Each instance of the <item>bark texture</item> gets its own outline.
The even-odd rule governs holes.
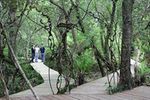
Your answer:
[[[124,86],[124,88],[129,89],[133,88],[132,87],[132,81],[130,67],[130,60],[131,50],[131,46],[132,30],[132,12],[134,0],[123,0],[122,5],[122,10],[123,24],[122,31],[123,29],[122,38],[122,42],[121,57],[120,75],[120,84]]]

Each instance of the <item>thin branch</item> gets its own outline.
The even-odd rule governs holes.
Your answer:
[[[49,0],[49,2],[56,6],[61,10],[62,10],[65,15],[67,15],[67,13],[64,8],[63,10],[63,7],[62,7],[56,3],[52,0]]]
[[[145,30],[149,28],[147,27],[150,27],[150,21],[149,21],[145,28]]]
[[[3,14],[4,15],[0,15],[2,16],[0,20],[2,20],[5,15],[8,11],[7,9]],[[2,11],[4,11],[3,9]]]
[[[92,0],[89,1],[91,2],[89,2],[84,15],[81,19],[81,20],[85,20],[84,19],[86,16],[88,12],[90,4],[91,4]]]
[[[97,11],[98,15],[97,17],[94,12],[88,11],[87,14],[95,19],[97,19],[100,23],[100,21],[105,23],[106,26],[108,24],[106,20],[105,21],[101,19],[100,14],[101,14],[104,19],[106,19],[104,15],[102,13],[98,12]],[[82,11],[86,12],[86,10],[82,9],[84,8],[79,7]]]
[[[104,23],[107,27],[108,23],[108,20],[107,19],[102,12],[99,12],[96,5],[95,4],[95,9],[97,13],[99,20],[98,18],[99,23],[100,21],[103,22],[104,22]],[[104,20],[100,19],[102,16]],[[93,14],[94,14],[94,13],[93,12]]]
[[[38,25],[45,29],[45,26],[43,26],[35,21],[31,18],[29,16],[25,15],[25,17],[26,17],[31,21],[37,25]]]
[[[27,9],[29,3],[28,0],[26,0],[25,6],[22,11],[20,15],[17,17],[15,17],[17,18],[10,22],[7,21],[7,25],[11,27],[13,25],[15,25],[13,24],[18,22],[17,27],[18,27],[16,31],[16,33],[17,33],[21,25],[20,25],[22,21],[23,16],[25,12]]]
[[[78,20],[77,25],[78,23],[80,27],[82,32],[84,33],[85,32],[82,21],[83,21],[81,18],[79,10],[79,2],[80,1],[76,2],[76,4],[72,1],[74,0],[70,0],[75,9],[76,13],[76,17]]]
[[[18,27],[16,31],[16,34],[18,34],[19,28],[20,28],[22,23],[21,24],[23,17],[23,16],[26,10],[27,10],[28,2],[29,4],[28,0],[27,0],[25,6],[23,10],[18,18],[18,20],[20,16],[19,24],[18,22]]]

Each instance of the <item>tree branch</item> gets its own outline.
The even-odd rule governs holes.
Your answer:
[[[65,15],[67,15],[67,13],[64,8],[63,10],[63,7],[62,7],[56,3],[52,0],[49,0],[49,2],[56,6],[61,10],[62,10]]]
[[[145,30],[149,28],[147,27],[150,27],[150,21],[149,21],[145,28]]]

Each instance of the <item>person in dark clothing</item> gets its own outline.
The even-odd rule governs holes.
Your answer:
[[[31,49],[32,57],[31,62],[35,62],[32,60],[34,60],[35,56],[35,48],[33,44],[33,47]]]
[[[42,62],[46,61],[45,60],[45,49],[43,45],[42,46],[40,49]]]

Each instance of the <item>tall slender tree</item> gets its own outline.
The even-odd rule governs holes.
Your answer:
[[[127,89],[131,89],[132,87],[132,81],[130,67],[130,63],[131,47],[132,31],[132,12],[133,8],[134,0],[123,0],[122,5],[122,13],[123,21],[122,32],[123,30],[122,37],[122,42],[121,57],[120,75],[120,84],[124,86],[126,90]]]
[[[9,38],[10,44],[11,44],[13,49],[15,52],[16,54],[16,44],[17,32],[17,28],[18,24],[16,16],[17,6],[17,0],[13,0],[9,2],[9,23],[8,21],[9,34],[10,40]]]

